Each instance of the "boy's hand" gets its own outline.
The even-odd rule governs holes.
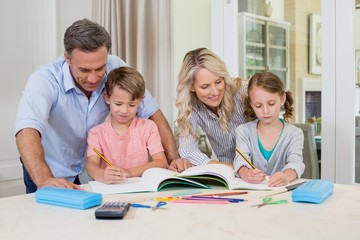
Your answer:
[[[120,182],[126,180],[128,174],[126,170],[115,166],[107,166],[105,170],[104,169],[104,174],[103,179],[104,177],[104,182],[109,184],[114,183]]]

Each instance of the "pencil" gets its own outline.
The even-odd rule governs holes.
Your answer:
[[[245,160],[246,160],[248,164],[253,168],[251,169],[256,169],[256,168],[249,159],[246,158],[245,155],[242,154],[240,150],[236,148],[236,150],[244,159]]]
[[[245,199],[239,198],[225,198],[221,197],[207,196],[191,196],[189,197],[183,197],[183,199],[190,200],[201,200],[218,201],[227,201],[235,203],[247,201]]]
[[[206,194],[202,194],[192,195],[195,196],[226,196],[239,195],[246,194],[249,192],[240,191],[242,192],[226,192],[216,193]]]
[[[264,196],[260,197],[261,198],[269,197],[272,196],[284,193],[290,191],[294,190],[295,189],[306,182],[305,180],[304,182],[300,182],[300,183],[293,184],[286,186],[285,187],[286,190],[283,190],[278,192],[274,192]]]
[[[112,166],[112,163],[107,159],[95,148],[93,148],[93,151],[101,158],[110,166]]]

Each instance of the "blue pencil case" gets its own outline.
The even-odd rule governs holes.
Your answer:
[[[97,206],[102,204],[102,194],[85,191],[71,189],[52,187],[45,187],[37,190],[35,193],[36,202],[46,204],[54,205],[64,207],[79,209],[86,209],[92,207]]]
[[[334,185],[333,183],[325,180],[316,179],[314,180],[310,180],[303,184],[297,188],[292,192],[292,201],[295,202],[303,202],[316,203],[318,204],[322,202],[327,198],[333,193]]]

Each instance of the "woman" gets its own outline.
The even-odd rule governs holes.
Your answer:
[[[181,157],[187,159],[194,165],[200,165],[219,162],[232,166],[233,161],[235,157],[235,136],[234,131],[236,127],[246,121],[243,115],[243,96],[246,95],[247,84],[242,84],[241,79],[232,79],[230,76],[224,63],[216,54],[205,48],[200,48],[189,52],[185,55],[179,77],[179,82],[177,88],[177,96],[176,105],[180,111],[177,120],[179,131],[179,153]],[[199,150],[196,131],[199,126],[206,134],[217,159],[211,159]]]

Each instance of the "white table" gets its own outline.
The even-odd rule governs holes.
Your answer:
[[[0,240],[23,239],[94,239],[99,240],[122,239],[198,239],[307,239],[360,239],[360,186],[341,185],[335,184],[334,194],[321,204],[295,203],[291,202],[291,192],[275,196],[274,199],[288,199],[289,203],[282,205],[272,205],[259,208],[249,207],[260,202],[259,196],[265,195],[269,192],[251,191],[246,195],[237,196],[247,198],[247,202],[217,205],[180,204],[170,203],[165,206],[168,210],[160,210],[153,211],[149,209],[131,208],[123,220],[96,220],[94,216],[95,208],[84,210],[79,210],[35,203],[34,194],[22,195],[0,199]],[[164,190],[157,193],[147,193],[112,195],[104,195],[104,201],[134,201],[153,205],[157,202],[153,200],[140,201],[159,196],[169,196],[173,193],[186,190]],[[224,188],[217,187],[211,190],[202,190],[203,193],[210,192],[225,192]]]

